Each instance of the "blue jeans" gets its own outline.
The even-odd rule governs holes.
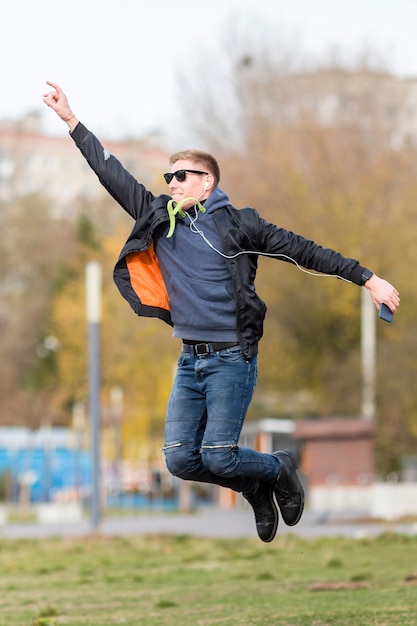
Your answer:
[[[179,356],[176,375],[167,410],[164,451],[168,470],[174,475],[183,479],[216,484],[240,492],[251,492],[258,480],[272,483],[279,473],[280,463],[274,456],[238,446],[238,441],[249,404],[254,391],[257,375],[257,356],[247,362],[240,348],[236,346],[206,355],[196,357],[184,352]]]

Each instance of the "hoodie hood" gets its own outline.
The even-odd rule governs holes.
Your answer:
[[[221,208],[229,204],[230,204],[229,198],[227,194],[223,190],[218,187],[216,187],[212,192],[208,198],[204,202],[204,208],[206,209],[207,213],[211,213],[217,209]]]

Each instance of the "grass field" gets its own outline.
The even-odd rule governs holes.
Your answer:
[[[347,539],[341,538],[305,540],[289,535],[280,536],[271,544],[263,544],[255,539],[200,539],[188,536],[93,537],[79,539],[0,540],[0,626],[111,625],[115,624],[153,626],[261,625],[276,626],[400,626],[417,625],[417,537],[386,534],[374,539]]]

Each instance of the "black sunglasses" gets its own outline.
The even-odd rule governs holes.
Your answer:
[[[191,169],[181,169],[173,173],[167,173],[163,174],[165,180],[168,185],[172,180],[175,175],[176,180],[180,182],[184,182],[186,178],[186,174],[188,173],[192,173],[202,175],[207,175],[208,173],[209,172],[205,172]]]

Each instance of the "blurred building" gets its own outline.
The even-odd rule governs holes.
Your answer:
[[[15,199],[29,194],[40,193],[53,199],[54,213],[58,216],[64,214],[71,215],[78,199],[83,198],[95,199],[107,193],[98,181],[72,140],[67,136],[53,136],[46,134],[42,126],[42,116],[38,113],[30,113],[18,120],[0,120],[0,201],[11,202]],[[99,137],[107,150],[121,161],[127,169],[148,186],[162,185],[161,173],[167,169],[167,152],[162,148],[158,137],[149,136],[143,139],[127,139],[123,141],[106,141],[104,137]]]
[[[76,431],[68,428],[46,427],[34,430],[24,427],[0,427],[0,480],[4,481],[2,498],[14,502],[48,502],[65,493],[67,498],[78,500],[79,492],[89,493],[91,482],[91,455],[81,443]]]
[[[264,419],[257,422],[247,422],[242,431],[242,445],[252,447],[269,454],[278,449],[292,449],[299,459],[301,472],[307,490],[320,486],[346,486],[369,485],[375,480],[374,451],[375,428],[373,423],[359,418],[334,418],[308,420]]]
[[[334,67],[310,72],[288,73],[268,79],[269,99],[272,105],[270,109],[265,109],[265,115],[271,118],[271,127],[289,129],[322,127],[333,128],[350,133],[358,133],[363,137],[368,139],[369,149],[380,150],[382,146],[397,150],[409,145],[417,146],[417,78],[402,79],[384,71],[355,71]],[[264,78],[254,73],[251,83],[252,89],[261,89]]]
[[[289,129],[302,125],[337,127],[351,132],[355,130],[369,135],[371,145],[378,151],[380,144],[397,150],[407,145],[417,146],[417,79],[402,79],[385,72],[357,71],[335,68],[302,73],[293,73],[274,78],[270,86],[273,105],[271,124]],[[12,201],[18,197],[39,192],[54,199],[54,210],[59,214],[71,212],[78,198],[96,199],[105,192],[71,140],[66,135],[54,136],[47,134],[42,127],[42,115],[38,112],[32,112],[18,120],[0,120],[0,201]],[[164,189],[161,173],[166,170],[168,153],[163,147],[161,137],[150,135],[143,138],[131,138],[119,141],[111,141],[99,136],[106,149],[121,161],[130,172],[155,191]],[[253,79],[253,87],[263,78],[255,75]]]

